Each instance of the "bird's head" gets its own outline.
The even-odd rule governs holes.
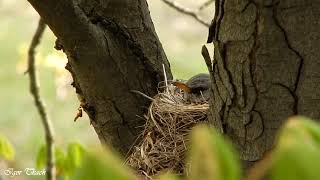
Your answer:
[[[172,83],[172,84],[182,90],[187,93],[190,93],[191,92],[191,88],[187,85],[184,83],[179,81],[175,81],[173,82]]]

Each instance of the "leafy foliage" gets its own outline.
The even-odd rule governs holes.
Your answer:
[[[289,179],[292,180],[299,180],[303,179],[306,180],[310,179],[311,180],[320,178],[320,173],[319,169],[320,165],[320,126],[316,123],[306,118],[302,117],[296,117],[291,119],[290,119],[280,134],[277,145],[273,155],[274,157],[274,164],[272,168],[272,179],[275,180]]]
[[[84,149],[80,144],[76,143],[70,143],[68,146],[67,150],[67,154],[65,159],[66,165],[66,173],[67,171],[69,175],[73,174],[78,167],[80,167],[83,161],[83,158],[85,150]]]
[[[261,165],[256,166],[250,171],[258,175],[252,176],[248,176],[248,179],[261,179],[268,177],[272,180],[281,180],[285,179],[296,180],[310,180],[319,179],[320,175],[319,166],[320,168],[320,125],[313,121],[304,117],[295,117],[288,120],[280,132],[276,142],[275,147],[271,152],[268,157],[261,160]],[[190,137],[190,147],[187,156],[187,161],[186,178],[193,180],[197,179],[204,180],[239,180],[244,179],[242,176],[240,163],[237,153],[228,140],[213,129],[203,125],[199,125],[192,130]],[[79,143],[70,143],[65,154],[61,149],[56,148],[55,152],[56,158],[56,167],[63,177],[78,180],[96,179],[103,180],[111,179],[114,180],[130,180],[139,179],[133,172],[123,165],[119,159],[109,149],[87,152]],[[43,146],[39,152],[37,160],[37,167],[43,168],[45,164],[45,147]],[[165,180],[178,180],[182,178],[170,173],[166,173],[154,179]]]
[[[67,179],[72,176],[75,172],[77,168],[79,168],[82,164],[83,158],[85,151],[83,147],[78,143],[73,142],[73,143],[68,144],[68,146],[66,152],[62,151],[64,150],[58,147],[55,147],[55,164],[57,176],[62,176],[67,178],[65,179]],[[36,161],[36,168],[41,169],[45,168],[46,164],[46,147],[44,144],[39,150]]]
[[[79,169],[77,171],[73,179],[76,180],[86,180],[90,179],[109,180],[132,180],[137,179],[121,162],[118,158],[112,154],[110,150],[100,150],[102,151],[97,151],[85,154],[85,157],[83,162],[83,166]]]
[[[241,178],[240,167],[239,162],[235,154],[235,152],[228,141],[223,139],[223,137],[211,128],[211,129],[203,125],[199,125],[201,126],[196,127],[191,134],[191,149],[189,154],[190,174],[190,179],[206,179],[233,180],[237,180]]]

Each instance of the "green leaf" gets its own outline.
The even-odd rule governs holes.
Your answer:
[[[15,155],[15,152],[13,146],[8,139],[4,136],[0,134],[0,157],[2,157],[7,160],[13,160]]]
[[[214,130],[203,125],[199,125],[192,131],[191,136],[191,148],[189,152],[190,177],[190,179],[194,179],[211,180],[213,179],[218,180],[238,180],[241,178],[241,174],[239,161],[235,152],[230,143]]]
[[[77,168],[79,168],[82,164],[84,153],[85,151],[81,144],[77,143],[70,143],[68,146],[66,159],[66,163],[65,161],[67,167],[66,172],[67,170],[67,174],[72,175],[76,169]]]
[[[316,145],[317,143],[320,147],[320,124],[317,122],[307,118],[303,117],[297,117],[296,119],[295,126],[297,127],[301,127],[307,131]]]
[[[66,162],[65,164],[66,159],[65,155],[62,149],[58,147],[55,147],[55,165],[57,176],[64,175],[66,175],[67,168],[66,166]]]
[[[58,147],[55,147],[54,157],[55,161],[55,165],[57,176],[62,175],[64,175],[66,171],[65,158],[65,157],[64,153],[62,149]],[[46,167],[47,155],[47,147],[44,145],[42,145],[39,149],[36,160],[36,166],[38,169],[42,169]]]
[[[39,148],[38,154],[37,152],[36,163],[36,168],[39,169],[43,169],[46,165],[46,147],[47,146],[43,145]]]
[[[126,168],[116,156],[108,150],[104,150],[104,151],[85,153],[83,161],[83,166],[82,164],[81,168],[76,169],[75,175],[73,177],[74,180],[86,180],[90,179],[107,180],[132,180],[137,179],[130,171],[128,168]]]
[[[320,125],[304,117],[296,117],[292,118],[286,123],[279,136],[274,153],[274,161],[271,173],[272,180],[281,180],[285,179],[296,180],[308,180],[319,179],[320,175],[319,169],[320,165]]]

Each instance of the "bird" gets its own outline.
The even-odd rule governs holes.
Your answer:
[[[173,81],[172,84],[183,91],[184,93],[184,98],[187,102],[194,103],[200,103],[207,102],[209,99],[210,95],[209,91],[210,87],[210,78],[209,74],[203,73],[201,73],[194,76],[193,76],[188,80],[186,82],[182,81]]]

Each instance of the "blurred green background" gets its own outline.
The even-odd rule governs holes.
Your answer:
[[[27,75],[23,75],[26,69],[27,50],[37,25],[39,17],[35,11],[27,1],[0,0],[0,56],[1,60],[0,75],[0,133],[4,134],[13,144],[16,150],[16,155],[15,160],[9,164],[3,163],[0,159],[0,169],[7,167],[13,167],[17,169],[23,169],[27,167],[34,167],[36,156],[40,146],[44,143],[43,129],[32,98],[29,92],[29,80]],[[55,133],[55,141],[58,146],[64,146],[71,141],[77,141],[81,143],[86,147],[99,146],[99,141],[86,115],[75,123],[73,122],[79,103],[73,89],[70,85],[72,81],[70,76],[64,68],[67,61],[63,53],[55,51],[53,47],[55,39],[54,35],[47,29],[40,45],[37,50],[37,64],[40,77],[41,93],[46,103],[49,114],[53,122]],[[207,27],[200,24],[190,17],[184,15],[169,7],[159,0],[149,0],[148,2],[152,18],[159,37],[170,61],[173,73],[175,78],[186,79],[195,74],[207,71],[203,60],[201,56],[201,46],[205,43],[207,36]],[[213,16],[213,5],[200,12],[201,16],[209,22]],[[180,2],[183,6],[195,9],[205,1],[181,1]],[[13,179],[23,179],[27,177],[16,177]]]

